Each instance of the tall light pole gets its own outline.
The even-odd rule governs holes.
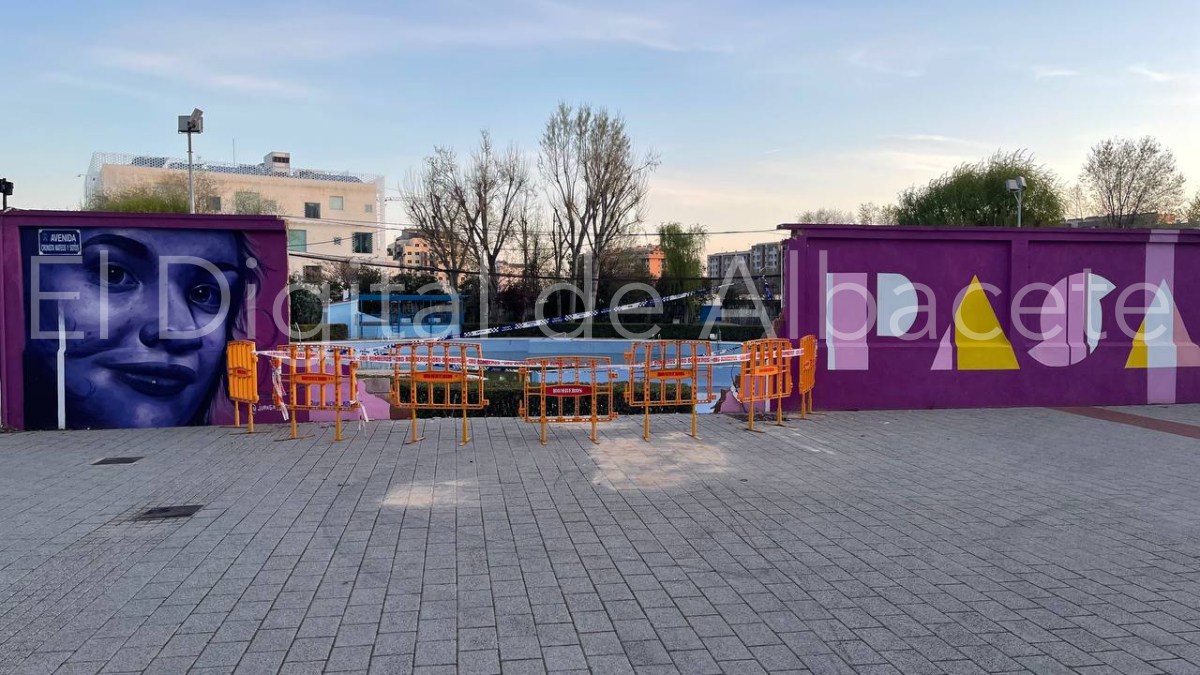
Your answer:
[[[196,107],[191,114],[178,116],[178,133],[187,134],[188,172],[188,194],[189,214],[196,213],[193,175],[193,161],[192,134],[203,133],[203,111]]]
[[[1006,180],[1006,186],[1009,192],[1014,194],[1016,198],[1018,207],[1017,220],[1017,227],[1020,228],[1022,224],[1023,193],[1026,188],[1026,181],[1024,177],[1016,177],[1018,178]]]

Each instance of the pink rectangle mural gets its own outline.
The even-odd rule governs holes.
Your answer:
[[[248,338],[264,349],[286,342],[288,324],[286,238],[285,222],[275,217],[124,214],[76,212],[11,211],[0,215],[0,420],[7,426],[28,429],[57,428],[61,409],[67,428],[118,428],[230,423],[233,413],[224,389],[224,353],[227,340]],[[270,401],[268,363],[259,363],[263,400]],[[279,414],[260,407],[261,421],[275,421]]]
[[[1200,231],[881,227],[784,225],[794,232],[786,247],[784,336],[794,340],[807,333],[817,334],[823,352],[818,364],[817,408],[833,409],[1109,405],[1200,401],[1200,349],[1191,338],[1200,332]]]

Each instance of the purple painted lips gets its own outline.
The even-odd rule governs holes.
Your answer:
[[[165,397],[178,395],[198,380],[196,371],[186,366],[155,362],[157,363],[127,363],[110,366],[119,380],[140,393],[156,397]]]

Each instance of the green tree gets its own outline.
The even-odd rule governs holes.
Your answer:
[[[439,283],[437,278],[433,273],[421,271],[404,271],[391,275],[389,283],[403,288],[402,292],[406,294],[417,294],[421,288],[431,283]]]
[[[705,268],[703,258],[707,237],[704,227],[696,224],[686,228],[676,221],[660,225],[658,229],[659,240],[658,244],[664,255],[664,262],[662,274],[657,283],[658,290],[666,295],[696,290],[704,285]],[[672,307],[664,307],[664,312],[671,316],[682,316],[688,320],[695,315],[696,309],[701,302],[701,298],[693,297],[684,302],[674,303]]]
[[[306,283],[300,275],[293,274],[289,278],[289,282],[294,285],[289,295],[291,322],[298,324],[316,324],[321,322],[323,317],[323,303],[318,294],[318,285]]]
[[[183,172],[169,172],[154,183],[132,185],[93,193],[82,210],[135,213],[189,213],[187,174]],[[197,213],[210,213],[211,198],[219,194],[213,181],[203,172],[195,172],[193,180]]]
[[[1016,226],[1017,206],[1014,195],[1006,189],[1006,180],[1024,176],[1027,184],[1023,197],[1022,224],[1029,226],[1051,225],[1062,221],[1065,209],[1059,179],[1053,171],[1036,162],[1033,155],[1023,150],[1009,152],[999,152],[974,164],[964,164],[933,180],[927,186],[910,188],[900,194],[896,213],[898,225],[917,225]]]

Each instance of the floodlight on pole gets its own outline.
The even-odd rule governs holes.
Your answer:
[[[5,178],[0,178],[0,205],[0,210],[8,209],[7,200],[13,193],[13,183]]]
[[[1022,177],[1006,180],[1006,186],[1007,190],[1015,195],[1017,202],[1018,211],[1017,216],[1017,228],[1021,227],[1022,223],[1023,194],[1026,188],[1026,179]]]
[[[188,172],[188,195],[189,213],[196,213],[193,174],[193,161],[192,134],[203,133],[203,111],[196,107],[190,115],[178,115],[178,133],[187,134]]]

